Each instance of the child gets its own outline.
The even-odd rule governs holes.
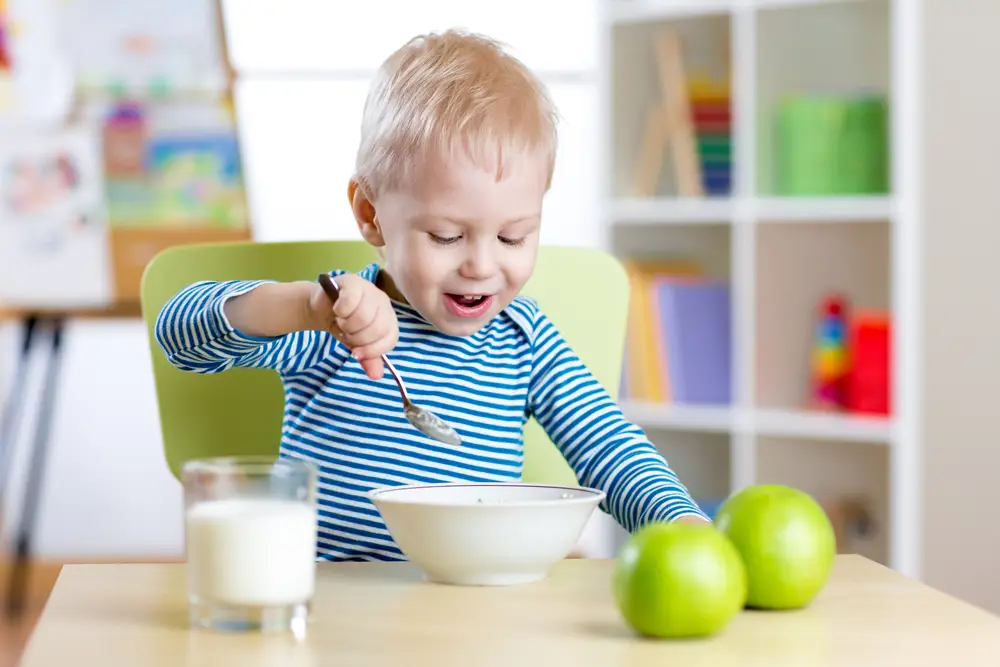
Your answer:
[[[341,294],[333,306],[317,282],[232,281],[196,283],[182,290],[162,309],[155,328],[158,342],[176,368],[211,374],[237,366],[275,369],[286,389],[286,409],[280,449],[283,456],[311,459],[319,468],[320,560],[403,560],[366,492],[378,487],[411,483],[518,481],[522,470],[522,427],[534,415],[575,471],[581,484],[606,491],[605,509],[629,532],[650,521],[709,521],[641,430],[628,421],[533,301],[518,294],[534,270],[543,198],[550,185],[556,146],[555,111],[542,85],[517,61],[488,39],[455,31],[414,39],[389,57],[376,76],[363,113],[360,146],[347,194],[362,237],[377,249],[382,260],[355,274],[331,270]],[[428,408],[455,428],[464,444],[454,447],[429,439],[405,421],[397,388],[379,357],[389,351],[415,402]]]

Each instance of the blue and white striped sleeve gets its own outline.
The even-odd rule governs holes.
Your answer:
[[[529,399],[529,409],[573,469],[582,485],[603,490],[607,495],[602,507],[630,532],[654,521],[673,521],[685,515],[695,515],[708,520],[673,470],[640,428],[627,420],[609,394],[590,372],[546,316],[537,310],[532,327],[533,363]]]
[[[230,324],[223,310],[226,300],[249,292],[266,281],[247,281],[197,282],[181,290],[165,304],[158,316],[154,330],[155,338],[171,364],[182,370],[205,374],[222,372],[234,367],[268,368],[287,373],[301,371],[313,365],[330,353],[337,340],[329,333],[317,331],[301,331],[278,337],[257,337],[244,334]]]

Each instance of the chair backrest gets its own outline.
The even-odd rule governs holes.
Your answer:
[[[171,472],[177,477],[184,462],[192,458],[246,454],[277,454],[284,407],[283,391],[278,375],[272,371],[240,368],[209,376],[177,370],[168,363],[153,334],[156,318],[163,305],[182,288],[196,281],[241,279],[314,280],[319,273],[337,268],[356,272],[377,258],[372,248],[362,241],[269,243],[241,242],[174,246],[158,254],[145,269],[141,287],[141,303],[149,340],[165,457]],[[615,258],[595,249],[540,247],[536,271],[523,292],[535,299],[596,377],[617,399],[625,333],[629,285],[623,268]],[[525,428],[525,481],[576,484],[576,476],[536,422],[532,419]]]

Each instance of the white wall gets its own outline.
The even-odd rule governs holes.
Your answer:
[[[361,107],[368,77],[385,55],[415,33],[458,26],[486,32],[510,44],[527,63],[542,72],[562,113],[561,142],[553,188],[546,201],[543,242],[570,245],[598,245],[598,106],[596,96],[597,30],[596,0],[575,1],[571,13],[561,0],[511,0],[505,3],[470,3],[464,0],[381,0],[355,5],[348,15],[328,0],[242,0],[226,4],[234,63],[243,73],[236,99],[256,237],[261,240],[357,238],[344,194],[354,155]],[[171,557],[182,551],[181,490],[164,465],[145,330],[136,320],[75,321],[69,327],[39,518],[37,551],[41,557],[61,559]],[[6,397],[19,332],[9,323],[0,328],[0,397]],[[15,517],[32,423],[23,429],[7,515]],[[601,517],[585,537],[588,553],[599,556],[611,523]],[[43,369],[35,363],[31,403]],[[358,29],[377,21],[379,30]]]
[[[399,0],[371,0],[353,7],[349,21],[339,6],[326,0],[237,0],[224,2],[230,33],[230,51],[234,67],[241,73],[236,95],[255,231],[259,240],[340,239],[360,238],[347,205],[346,186],[353,169],[362,109],[370,77],[387,55],[417,34],[455,27],[484,33],[507,44],[511,52],[536,71],[548,87],[561,116],[559,149],[553,186],[545,201],[542,241],[547,243],[590,246],[600,243],[598,168],[599,107],[597,98],[598,28],[598,0],[576,0],[570,13],[561,0],[514,0],[470,3],[465,0],[433,0],[416,3]],[[379,25],[378,30],[358,29],[368,18]]]
[[[922,260],[924,285],[922,330],[924,355],[923,400],[923,578],[929,584],[1000,614],[1000,571],[997,567],[1000,527],[992,515],[1000,500],[1000,423],[997,419],[997,381],[1000,371],[997,341],[1000,337],[1000,299],[997,295],[996,253],[1000,240],[1000,200],[996,196],[996,159],[1000,146],[997,118],[1000,113],[1000,87],[985,84],[997,50],[996,25],[1000,18],[1000,5],[993,0],[967,0],[960,2],[925,2],[923,21],[928,39],[921,57],[924,76],[923,225]]]
[[[338,80],[332,77],[319,81],[248,80],[240,83],[236,90],[240,127],[250,188],[249,194],[256,238],[263,241],[326,239],[337,240],[360,239],[347,199],[347,185],[353,169],[361,113],[367,89],[366,80]],[[597,143],[596,86],[590,83],[555,82],[548,86],[562,117],[554,183],[544,202],[542,243],[593,247],[600,242],[597,163],[593,155]]]
[[[163,458],[148,351],[143,325],[135,320],[71,321],[66,331],[64,361],[62,365],[38,517],[36,552],[50,558],[114,557],[119,555],[166,556],[178,554],[182,539],[180,486],[170,474]],[[34,412],[30,412],[23,423],[14,465],[16,474],[7,495],[9,516],[19,516],[24,479],[36,424]],[[29,405],[36,405],[47,359],[41,349],[31,363]],[[9,325],[3,328],[2,344],[3,358],[9,360],[15,351],[16,329]]]

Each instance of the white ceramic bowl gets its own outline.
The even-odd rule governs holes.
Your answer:
[[[420,566],[430,581],[462,585],[506,585],[526,583],[543,579],[554,564],[568,556],[580,538],[588,520],[605,495],[602,491],[589,488],[518,483],[451,483],[390,487],[369,493],[397,544],[409,560]]]

